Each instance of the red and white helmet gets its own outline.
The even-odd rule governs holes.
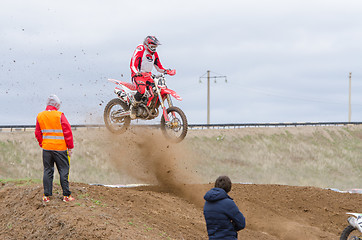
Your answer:
[[[147,36],[145,39],[143,44],[145,45],[148,50],[148,51],[152,53],[156,52],[156,49],[158,45],[162,45],[161,44],[158,39],[154,36]]]

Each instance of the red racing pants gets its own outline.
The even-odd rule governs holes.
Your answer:
[[[154,96],[152,88],[152,83],[155,83],[150,75],[146,75],[144,76],[138,76],[132,77],[132,80],[137,87],[137,92],[142,96],[143,96],[147,88],[151,95],[148,101],[148,103],[152,100]],[[135,99],[138,101],[139,101],[139,99]]]

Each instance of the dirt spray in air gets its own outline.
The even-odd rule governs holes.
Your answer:
[[[186,146],[182,144],[171,143],[163,136],[159,130],[140,128],[138,129],[133,129],[121,135],[111,135],[111,144],[109,144],[110,157],[114,166],[126,173],[132,177],[143,183],[155,185],[159,188],[158,190],[174,194],[187,200],[198,206],[202,206],[204,202],[203,195],[207,190],[201,185],[202,179],[197,174],[193,167],[193,163],[196,155],[188,150]]]

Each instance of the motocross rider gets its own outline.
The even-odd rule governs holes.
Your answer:
[[[151,72],[154,65],[158,72],[167,74],[172,76],[176,74],[176,70],[166,69],[162,67],[156,48],[161,44],[158,39],[154,36],[147,36],[144,40],[143,44],[138,45],[132,56],[130,64],[132,81],[137,87],[137,92],[131,102],[131,111],[130,115],[131,119],[136,119],[136,109],[140,103],[143,95],[148,87],[151,96],[148,101],[148,104],[153,98],[152,83],[154,82],[151,76]]]

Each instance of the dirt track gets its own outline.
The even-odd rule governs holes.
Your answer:
[[[17,186],[11,183],[2,184],[0,191],[0,233],[1,239],[35,239],[39,238],[58,239],[207,239],[206,231],[201,207],[198,203],[186,200],[179,194],[160,187],[114,188],[76,183],[71,183],[71,188],[77,200],[71,203],[65,203],[61,201],[61,188],[56,184],[53,198],[49,204],[43,204],[40,200],[43,186],[36,184]],[[336,239],[346,225],[346,218],[345,212],[356,211],[356,206],[362,202],[362,194],[354,194],[338,193],[333,191],[310,187],[295,187],[276,185],[269,185],[235,184],[230,194],[246,217],[247,221],[247,228],[240,232],[239,239],[273,240],[278,239],[298,240],[307,239]],[[209,189],[211,185],[194,186],[188,185],[189,189]],[[204,193],[195,191],[195,196],[200,196]]]

